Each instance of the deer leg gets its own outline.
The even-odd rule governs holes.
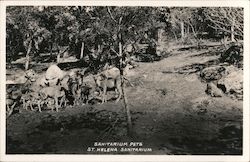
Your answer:
[[[125,81],[126,80],[132,88],[133,87],[135,86],[130,82],[130,80],[125,77],[123,77]]]
[[[102,97],[102,104],[107,101],[106,96],[107,91],[107,87],[106,82],[103,88],[103,90],[102,94],[103,92]]]
[[[67,106],[66,97],[65,98],[64,103],[64,107],[66,107]]]
[[[7,112],[9,112],[10,108],[8,104],[7,107]]]
[[[7,114],[8,112],[7,117],[9,117],[12,113],[16,104],[16,101],[11,107],[7,106],[8,111]]]
[[[38,104],[39,112],[43,112],[41,110],[41,101],[38,101]]]
[[[26,104],[25,99],[22,99],[23,106],[24,107],[22,108],[27,110],[27,108]]]
[[[87,95],[85,95],[85,100],[87,105],[89,101],[89,96]]]
[[[62,107],[62,103],[64,102],[64,106],[66,101],[65,102],[65,97],[64,95],[61,99],[60,103],[60,107]]]
[[[117,89],[119,93],[119,95],[117,99],[116,100],[116,104],[120,99],[122,94],[122,90],[120,86],[118,89],[117,87]]]
[[[10,109],[9,105],[7,105],[7,110],[6,114],[8,118],[12,112],[11,111],[11,107]]]
[[[58,99],[59,98],[55,97],[55,100],[56,104],[55,102],[56,108],[56,112],[58,112],[58,107],[59,107],[58,103]]]
[[[120,80],[121,81],[117,81],[116,84],[116,88],[119,94],[117,100],[116,98],[116,103],[120,100],[122,93],[122,81]]]
[[[62,106],[63,98],[63,96],[60,101],[60,108]]]
[[[52,104],[51,106],[51,110],[53,113],[54,108]],[[55,102],[55,104],[56,104],[56,103]]]
[[[34,109],[32,103],[33,105],[33,101],[29,103],[31,104],[30,105],[31,111],[35,110]]]
[[[74,99],[73,106],[77,105],[76,104],[76,99]]]

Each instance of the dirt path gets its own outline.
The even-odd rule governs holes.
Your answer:
[[[111,101],[102,105],[85,105],[80,107],[68,108],[57,113],[52,113],[46,110],[42,113],[34,112],[24,112],[20,114],[13,114],[7,121],[7,140],[8,144],[7,151],[11,153],[97,153],[95,152],[87,152],[87,148],[92,146],[95,141],[107,141],[111,142],[122,141],[136,141],[143,142],[143,147],[147,147],[152,148],[152,152],[124,152],[122,153],[141,154],[242,154],[242,111],[243,105],[241,101],[233,100],[228,97],[224,96],[220,98],[212,98],[205,94],[206,84],[201,82],[196,73],[188,73],[180,74],[179,72],[188,65],[203,64],[216,58],[216,56],[207,56],[197,55],[200,51],[187,52],[182,51],[160,61],[151,63],[140,63],[138,68],[131,70],[129,78],[135,87],[128,86],[126,89],[128,96],[129,105],[131,109],[133,123],[134,137],[126,137],[126,119],[122,104],[122,102],[116,104]],[[113,154],[122,152],[109,152]]]
[[[241,133],[242,111],[242,102],[236,101],[224,96],[220,98],[214,98],[210,97],[205,94],[206,84],[200,81],[196,73],[190,74],[181,74],[175,73],[180,69],[188,65],[199,64],[213,60],[217,57],[191,57],[197,54],[194,53],[190,54],[183,52],[182,54],[170,57],[159,62],[155,62],[151,64],[143,64],[133,75],[137,77],[143,76],[141,80],[143,84],[142,88],[135,87],[130,89],[129,94],[131,94],[129,99],[134,110],[143,111],[147,113],[138,119],[135,125],[135,129],[140,137],[145,137],[144,141],[150,146],[158,146],[155,148],[157,155],[159,150],[164,154],[217,154],[230,153],[234,154],[240,153],[239,147],[229,146],[232,141],[226,139],[224,143],[219,141],[237,131],[237,133]],[[228,134],[223,134],[224,129],[227,129],[232,127],[232,132],[227,132]],[[171,71],[174,73],[169,73],[163,74],[162,71]],[[237,141],[235,145],[239,145],[239,141]]]

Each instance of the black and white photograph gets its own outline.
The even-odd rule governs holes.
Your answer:
[[[249,160],[249,154],[245,154],[249,147],[249,115],[249,95],[249,64],[249,32],[249,6],[241,5],[250,3],[246,1],[239,1],[239,5],[224,6],[188,5],[170,5],[166,3],[155,5],[145,5],[138,3],[134,5],[121,5],[117,2],[105,5],[81,3],[44,3],[10,4],[6,1],[1,10],[5,34],[1,33],[1,59],[4,75],[1,79],[1,100],[5,102],[1,105],[1,131],[1,148],[5,156],[20,155],[20,156],[31,155],[109,155],[112,159],[112,155],[160,155],[167,158],[171,155],[210,155],[223,157],[222,155],[239,157],[240,161]]]

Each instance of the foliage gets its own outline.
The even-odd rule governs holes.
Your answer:
[[[233,34],[237,36],[241,39],[243,38],[243,19],[244,17],[243,12],[243,8],[229,7],[209,7],[211,8],[206,8],[204,14],[210,23],[208,24],[209,26],[217,31],[226,33],[227,34]],[[231,30],[232,25],[234,27],[234,31]]]
[[[6,38],[7,42],[7,58],[17,59],[20,52],[26,54],[30,50],[31,54],[35,54],[34,57],[39,57],[39,53],[46,52],[52,53],[56,50],[58,54],[61,46],[69,46],[69,51],[72,55],[79,56],[81,52],[82,44],[84,41],[84,55],[88,55],[93,52],[97,58],[110,53],[116,54],[119,53],[119,42],[123,45],[123,51],[128,44],[139,42],[144,37],[145,33],[152,39],[157,39],[157,35],[158,29],[164,29],[166,33],[170,33],[170,35],[174,35],[175,39],[180,38],[181,34],[181,29],[186,36],[191,35],[197,38],[200,33],[210,33],[210,37],[221,32],[232,33],[230,28],[234,22],[234,33],[237,37],[242,39],[243,33],[243,8],[232,8],[228,7],[220,8],[211,7],[207,8],[187,7],[143,7],[137,6],[133,7],[97,6],[14,6],[7,6],[6,15],[7,34]],[[185,23],[182,29],[180,23]]]

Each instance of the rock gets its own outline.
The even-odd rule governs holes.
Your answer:
[[[203,80],[208,81],[218,80],[221,79],[224,74],[225,70],[226,70],[225,67],[221,66],[211,66],[213,67],[208,67],[203,69],[200,74],[200,76]]]
[[[239,62],[242,61],[243,46],[241,45],[233,45],[223,53],[221,55],[220,61],[223,62],[227,62],[231,64],[234,64]]]
[[[232,65],[229,66],[225,66],[226,70],[225,71],[225,75],[227,75],[231,73],[239,70],[240,69]]]
[[[74,56],[69,56],[71,57],[61,58],[60,59],[60,63],[72,62],[76,62],[79,60]]]
[[[47,70],[45,76],[46,79],[49,80],[57,79],[57,78],[61,79],[65,76],[65,72],[62,70],[56,65],[51,65]]]
[[[223,93],[218,87],[217,89],[217,86],[213,83],[212,82],[207,84],[207,88],[205,92],[213,97],[222,97]]]
[[[26,57],[23,57],[21,58],[11,62],[11,64],[25,64],[25,63],[27,59]]]
[[[67,89],[66,86],[67,88],[67,82],[69,78],[70,77],[74,77],[76,75],[76,71],[74,70],[68,71],[64,71],[60,69],[57,65],[51,65],[47,70],[45,74],[45,79],[47,82],[49,86],[53,86],[57,85],[58,81],[59,80],[60,80],[62,85]]]
[[[15,84],[15,81],[13,80],[8,80],[7,79],[6,84]]]
[[[217,86],[221,89],[227,94],[231,96],[240,100],[244,99],[243,98],[243,70],[237,70],[232,72],[225,77],[219,80]]]
[[[16,73],[12,73],[6,74],[6,84],[22,84],[26,82],[27,80],[27,78],[25,76],[25,72],[22,70],[18,70],[16,71],[14,72]]]

